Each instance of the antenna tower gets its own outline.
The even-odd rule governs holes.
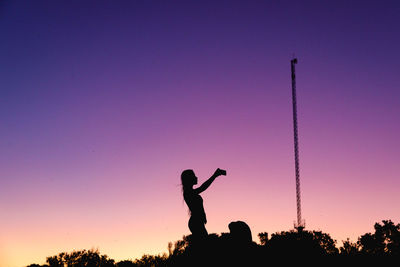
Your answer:
[[[293,113],[293,117],[294,137],[294,141],[295,163],[296,186],[297,215],[297,222],[294,223],[294,226],[299,232],[303,230],[305,226],[305,223],[301,215],[301,203],[300,180],[300,176],[299,159],[298,138],[297,115],[297,110],[296,87],[295,64],[297,64],[297,58],[293,58],[291,61],[291,67],[292,89],[292,93]]]

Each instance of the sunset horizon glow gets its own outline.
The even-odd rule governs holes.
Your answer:
[[[187,208],[181,192],[180,175],[184,169],[193,169],[202,184],[218,167],[227,170],[227,176],[218,178],[202,195],[208,222],[206,226],[209,233],[229,232],[228,223],[241,220],[250,226],[254,242],[260,232],[272,233],[291,230],[296,219],[296,206],[290,61],[294,55],[299,59],[296,66],[302,211],[307,230],[319,230],[331,235],[338,247],[348,238],[354,242],[360,236],[373,230],[374,223],[389,219],[400,224],[400,178],[400,154],[399,25],[399,1],[353,1],[198,1],[2,1],[0,5],[0,28],[3,36],[0,45],[1,115],[0,136],[0,267],[20,267],[35,263],[44,264],[47,257],[63,252],[94,248],[118,261],[167,252],[167,245],[189,234]]]

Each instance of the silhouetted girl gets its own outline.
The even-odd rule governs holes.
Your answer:
[[[198,188],[193,188],[193,186],[197,184],[198,180],[193,170],[186,170],[182,172],[181,177],[183,192],[184,199],[186,203],[189,208],[191,217],[190,217],[188,225],[193,237],[196,239],[201,239],[207,237],[208,233],[205,227],[205,225],[207,222],[206,216],[203,205],[203,200],[200,194],[207,189],[216,178],[221,175],[226,175],[226,171],[222,170],[218,168],[212,176]]]

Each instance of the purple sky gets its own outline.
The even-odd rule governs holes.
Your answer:
[[[400,5],[398,1],[28,1],[1,1],[0,6],[0,220],[0,266],[18,266],[44,262],[46,257],[60,252],[95,247],[116,260],[138,257],[145,253],[166,252],[167,244],[189,233],[187,210],[180,195],[179,176],[182,170],[192,167],[202,182],[218,167],[227,169],[228,176],[217,180],[203,196],[208,219],[208,232],[227,232],[230,220],[245,220],[252,228],[254,240],[259,232],[273,232],[292,229],[296,216],[290,69],[290,60],[294,54],[298,57],[297,76],[302,200],[306,228],[328,232],[339,244],[348,237],[355,241],[358,236],[371,231],[374,223],[384,219],[400,223],[399,192],[400,155],[399,22]]]

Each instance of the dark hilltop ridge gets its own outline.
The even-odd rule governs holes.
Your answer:
[[[210,234],[206,240],[202,240],[200,244],[189,236],[183,236],[183,240],[168,243],[168,252],[161,255],[143,255],[140,259],[130,260],[125,260],[117,262],[106,255],[101,255],[98,250],[88,250],[74,251],[69,253],[63,252],[58,255],[47,257],[45,265],[32,264],[27,267],[130,267],[165,266],[263,266],[271,264],[276,260],[280,263],[295,261],[299,263],[311,263],[310,260],[315,263],[349,263],[355,261],[359,264],[378,261],[382,264],[400,257],[400,224],[395,224],[390,220],[384,220],[380,223],[375,223],[373,233],[367,233],[359,237],[355,243],[345,239],[342,247],[336,247],[337,241],[332,239],[329,234],[318,231],[310,231],[302,229],[278,232],[271,235],[265,232],[258,234],[259,243],[254,242],[250,228],[246,223],[241,221],[233,222],[229,224],[230,233]]]

